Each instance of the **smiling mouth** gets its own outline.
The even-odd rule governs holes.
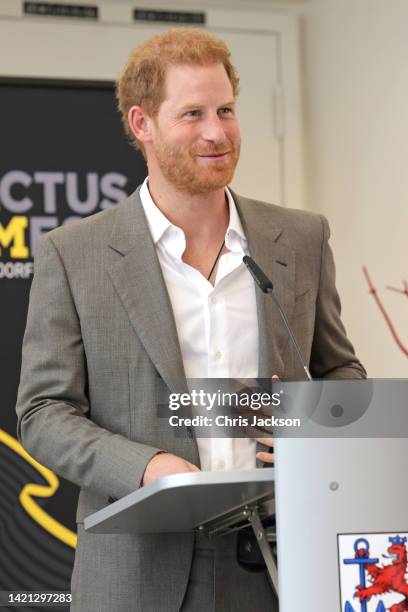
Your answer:
[[[216,154],[200,155],[199,156],[200,158],[211,159],[217,159],[225,157],[230,153],[230,151],[226,151],[226,152]]]

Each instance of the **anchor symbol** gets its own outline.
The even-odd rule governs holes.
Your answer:
[[[351,559],[344,559],[343,563],[347,565],[359,565],[359,575],[361,587],[366,588],[365,566],[369,564],[377,564],[379,560],[378,558],[369,558],[369,542],[363,538],[358,538],[354,544],[354,550],[356,554],[355,558]],[[387,612],[384,604],[381,600],[377,605],[375,612]],[[350,602],[346,601],[344,612],[356,612]],[[361,612],[367,612],[367,601],[360,601]]]

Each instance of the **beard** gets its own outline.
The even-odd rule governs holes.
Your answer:
[[[231,182],[239,159],[240,151],[240,140],[234,142],[227,138],[224,143],[201,145],[192,145],[188,147],[169,143],[163,136],[161,130],[156,130],[157,137],[154,150],[158,165],[165,179],[180,192],[190,195],[203,195],[225,187]],[[201,160],[199,156],[220,154],[229,152],[225,159],[214,161]]]

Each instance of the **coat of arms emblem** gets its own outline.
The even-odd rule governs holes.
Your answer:
[[[342,612],[408,612],[407,549],[407,535],[394,534],[347,534],[339,535],[339,551]]]

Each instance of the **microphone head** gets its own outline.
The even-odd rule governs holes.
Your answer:
[[[257,284],[264,293],[272,292],[273,288],[273,282],[268,278],[251,257],[246,255],[243,257],[243,261],[246,266]]]

